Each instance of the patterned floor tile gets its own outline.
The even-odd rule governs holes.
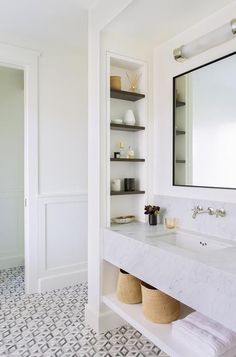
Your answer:
[[[164,357],[169,357],[161,351],[137,331],[129,325],[108,332],[99,336],[85,323],[84,312],[87,301],[87,284],[81,284],[63,289],[41,294],[34,294],[26,295],[24,292],[24,271],[23,267],[19,267],[6,270],[0,271],[0,357],[10,356],[13,357],[132,357],[151,357],[155,356]]]

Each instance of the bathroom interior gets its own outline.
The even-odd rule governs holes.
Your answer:
[[[101,261],[97,261],[97,270],[89,273],[86,320],[98,330],[116,327],[125,322],[129,323],[170,356],[236,356],[236,350],[234,309],[236,301],[235,280],[235,190],[235,170],[234,166],[235,140],[235,100],[234,96],[235,78],[235,21],[232,15],[236,8],[234,3],[204,18],[198,18],[201,6],[207,11],[203,3],[198,4],[198,11],[185,19],[181,17],[182,8],[175,7],[175,22],[172,17],[165,24],[165,31],[161,32],[163,12],[157,13],[152,1],[147,8],[146,3],[139,1],[131,4],[100,32],[100,107],[101,111],[100,134],[100,176],[101,182],[99,208],[101,212],[100,234],[96,237],[100,242]],[[95,242],[94,228],[89,231],[89,240]],[[95,290],[94,280],[99,276],[101,285]],[[93,310],[99,300],[96,320]],[[89,250],[88,254],[93,260],[96,255]]]
[[[236,223],[235,114],[236,60],[236,0],[206,0],[197,3],[191,0],[38,0],[4,1],[3,10],[0,14],[0,154],[1,164],[0,191],[2,195],[0,203],[0,355],[31,357],[119,357],[123,356],[196,357],[236,357]],[[17,87],[14,105],[6,100],[10,85]],[[7,119],[6,112],[9,108],[11,120]],[[7,74],[15,79],[2,79]]]

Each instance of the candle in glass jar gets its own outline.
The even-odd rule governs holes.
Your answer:
[[[111,182],[111,191],[121,191],[121,179],[112,179]]]

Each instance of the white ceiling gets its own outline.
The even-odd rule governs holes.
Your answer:
[[[83,49],[87,46],[87,10],[95,0],[0,0],[0,41],[5,42],[11,42],[14,37],[14,43],[23,46],[39,49],[46,47],[73,47]],[[207,16],[232,2],[231,0],[133,0],[133,3],[110,24],[107,28],[109,31],[119,33],[122,35],[138,36],[141,41],[148,41],[151,46],[156,45],[170,38]]]
[[[86,44],[87,40],[87,9],[95,0],[0,0],[0,40],[11,38],[12,34],[20,39],[25,39],[25,44],[37,48],[40,43],[56,46],[79,47],[83,48]]]
[[[189,27],[227,5],[233,2],[232,0],[148,0],[133,0],[133,3],[126,9],[111,23],[107,26],[106,30],[113,33],[116,33],[127,36],[138,36],[140,42],[149,43],[152,47],[161,43],[180,33]]]

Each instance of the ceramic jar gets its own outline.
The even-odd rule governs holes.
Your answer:
[[[127,125],[135,125],[135,117],[133,111],[130,109],[126,111],[124,118],[124,123]]]

